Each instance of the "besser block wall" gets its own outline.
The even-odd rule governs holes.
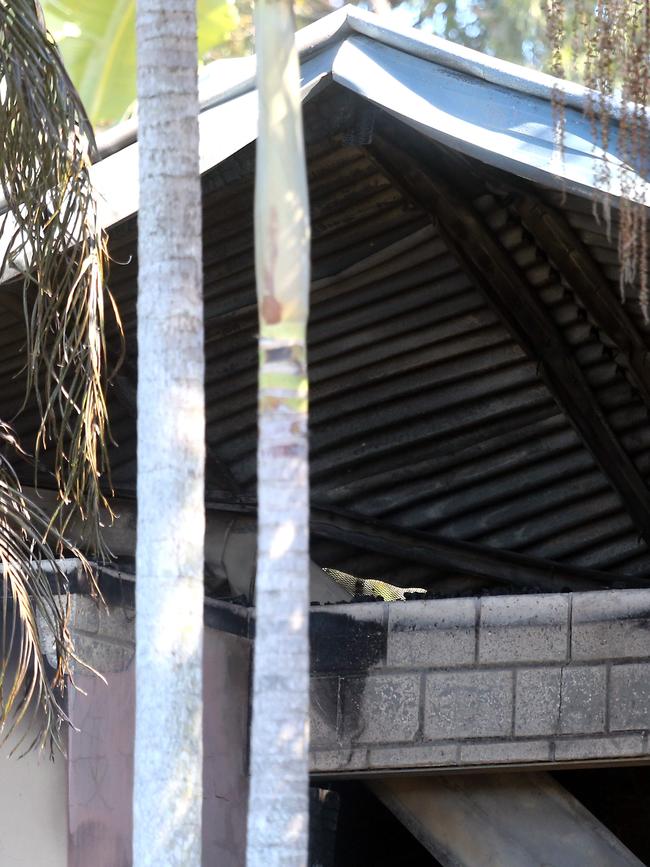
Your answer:
[[[311,768],[315,775],[378,773],[385,770],[476,768],[502,765],[523,766],[641,762],[650,758],[650,590],[611,590],[586,593],[512,596],[314,606],[311,613],[312,668],[311,691]],[[79,595],[74,600],[71,625],[82,657],[102,672],[126,669],[133,654],[133,610],[113,605],[110,614]],[[219,617],[212,627],[250,639],[254,633],[253,611],[225,603],[212,603]]]
[[[650,757],[650,590],[612,590],[587,593],[509,596],[327,606],[312,610],[312,772],[326,774],[465,767],[641,761]]]

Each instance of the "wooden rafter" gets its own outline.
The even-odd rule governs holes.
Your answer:
[[[615,345],[618,360],[627,368],[632,383],[642,397],[646,405],[650,409],[650,353],[642,337],[620,301],[612,291],[608,282],[584,245],[564,216],[530,192],[513,195],[513,205],[524,226],[533,236],[551,263],[591,316],[594,323]]]
[[[605,572],[458,540],[452,540],[423,531],[412,530],[349,511],[325,508],[312,503],[310,514],[310,528],[313,536],[356,548],[363,551],[375,552],[405,563],[416,563],[433,568],[432,579],[423,583],[432,589],[436,586],[435,570],[447,573],[484,578],[496,582],[549,591],[601,589],[615,585],[650,586],[650,579],[637,576],[631,577],[611,572]],[[135,490],[131,490],[112,500],[112,504],[120,519],[107,530],[107,543],[122,556],[131,555],[135,548],[136,510]],[[206,491],[206,510],[209,516],[223,514],[255,517],[257,512],[256,498],[243,495],[239,496],[219,489]],[[40,490],[38,495],[47,509],[55,503],[55,491]],[[399,574],[391,578],[391,583],[400,584]],[[37,496],[33,489],[25,488],[27,495]]]
[[[357,514],[311,507],[311,531],[314,535],[409,562],[414,562],[440,569],[528,587],[534,586],[551,591],[560,591],[570,587],[576,590],[585,590],[609,586],[618,579],[615,575],[577,567],[461,541],[451,540],[425,532],[406,529]],[[399,578],[393,578],[394,583],[399,583]]]
[[[474,210],[443,178],[426,167],[406,149],[376,134],[368,152],[397,186],[401,187],[412,201],[429,214],[462,267],[489,301],[531,360],[536,362],[541,376],[612,485],[617,490],[642,537],[650,544],[650,493],[644,480],[610,426],[557,326],[524,276]]]
[[[310,528],[313,536],[386,556],[407,563],[418,563],[443,572],[484,578],[497,582],[550,591],[595,589],[627,583],[639,587],[650,586],[650,579],[636,576],[630,577],[612,572],[604,572],[458,540],[451,540],[428,532],[409,529],[349,511],[327,508],[312,503],[310,514]],[[135,550],[136,503],[134,490],[124,491],[111,503],[121,518],[107,531],[107,542],[122,555]],[[255,517],[258,510],[255,497],[233,494],[220,488],[206,490],[206,512],[213,515],[222,513]],[[55,500],[55,492],[40,489],[39,496],[47,509]],[[435,576],[427,584],[435,590]],[[391,578],[392,583],[400,584],[398,575]],[[36,496],[32,489],[26,488],[26,494]]]
[[[509,204],[563,282],[584,307],[594,324],[613,346],[616,360],[627,372],[630,381],[650,410],[650,348],[588,249],[562,212],[541,198],[531,182],[486,165],[480,167],[481,176],[469,159],[454,151],[444,151],[444,157],[448,162],[448,169],[467,184],[485,180],[508,199]]]
[[[310,511],[310,528],[313,536],[381,554],[401,561],[426,565],[438,570],[485,578],[499,582],[507,582],[525,587],[535,586],[545,590],[558,591],[570,587],[576,590],[595,589],[626,581],[642,586],[650,586],[650,579],[637,578],[629,579],[622,575],[569,565],[546,559],[502,550],[469,542],[449,539],[423,531],[409,529],[347,510],[335,509],[312,503]],[[225,492],[207,490],[206,495],[206,509],[217,511],[231,511],[253,515],[257,514],[255,497],[243,496],[234,499]],[[390,580],[399,585],[399,575]],[[435,578],[430,585],[435,588]]]

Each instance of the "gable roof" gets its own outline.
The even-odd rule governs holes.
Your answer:
[[[592,125],[583,112],[593,94],[587,88],[494,58],[410,28],[399,28],[370,13],[348,5],[298,32],[297,39],[301,62],[302,91],[305,101],[316,90],[335,82],[431,138],[490,165],[554,188],[587,196],[597,189],[618,196],[621,191],[617,168],[621,163],[618,145],[618,122],[613,104],[607,153],[593,139]],[[257,127],[257,93],[255,87],[254,57],[247,59],[225,89],[220,89],[220,60],[206,68],[202,76],[201,147],[201,171],[206,172],[254,140]],[[102,221],[107,227],[137,212],[138,203],[136,123],[130,122],[104,135],[98,142],[104,157],[94,168],[94,180],[103,200]],[[561,97],[564,106],[565,142],[561,154],[556,145],[554,99]],[[611,169],[607,191],[603,187],[602,162],[606,159]],[[650,186],[640,179],[636,189],[650,202]]]
[[[472,573],[493,579],[510,574],[536,585],[540,572],[571,586],[579,568],[605,570],[625,583],[650,582],[650,495],[646,480],[650,467],[650,366],[650,332],[632,287],[623,305],[619,299],[615,208],[609,228],[598,223],[586,188],[524,161],[531,136],[543,158],[552,160],[552,79],[437,41],[383,27],[373,16],[343,9],[300,34],[313,237],[309,343],[311,410],[311,492],[315,515],[334,514],[313,531],[316,561],[352,573],[412,584],[450,582],[473,581]],[[208,491],[211,507],[253,507],[256,478],[256,309],[252,213],[256,103],[251,59],[244,60],[228,91],[213,89],[213,67],[205,71],[202,136]],[[137,145],[133,124],[104,140],[105,156],[93,169],[106,185],[106,211],[112,260],[111,283],[125,325],[128,359],[110,391],[112,429],[120,447],[112,454],[113,482],[124,496],[134,496],[136,448]],[[0,353],[3,363],[20,365],[14,350],[23,315],[18,284],[1,293],[16,309],[3,320]],[[20,379],[2,392],[0,417],[12,417],[22,399]],[[441,122],[466,122],[471,107],[477,136],[441,134]],[[411,562],[424,543],[435,546],[441,571],[432,575],[430,560]],[[531,129],[507,119],[513,101],[538,124]],[[567,85],[570,108],[578,124],[583,89]],[[30,442],[35,413],[20,416],[19,434]],[[515,143],[503,153],[484,147],[496,135]],[[403,556],[391,560],[385,547],[391,539]],[[592,158],[585,139],[583,154],[567,166]],[[537,559],[524,573],[522,557]]]
[[[301,63],[302,96],[305,101],[322,88],[335,83],[386,111],[425,136],[490,165],[561,191],[589,197],[595,190],[620,196],[620,186],[617,107],[613,102],[607,152],[594,141],[592,125],[583,112],[595,94],[581,86],[495,58],[439,38],[390,24],[383,18],[347,5],[296,33]],[[257,132],[257,93],[255,85],[255,57],[213,62],[201,74],[200,169],[205,173],[255,140]],[[106,229],[138,212],[138,163],[137,122],[133,119],[98,137],[100,158],[91,169],[99,199],[100,224]],[[650,203],[650,185],[627,167],[627,187],[644,201]],[[562,152],[556,147],[555,99],[562,97],[565,131]],[[1,278],[1,282],[16,274],[9,269]],[[605,160],[610,171],[602,171]],[[8,225],[5,238],[12,234]]]

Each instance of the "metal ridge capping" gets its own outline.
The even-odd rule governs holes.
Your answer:
[[[331,45],[342,42],[354,32],[405,53],[478,78],[484,81],[528,95],[551,101],[555,92],[562,94],[565,106],[583,111],[594,92],[581,85],[568,81],[494,57],[430,34],[423,34],[414,28],[396,25],[375,14],[349,4],[298,31],[296,37],[300,58],[304,62]],[[206,111],[250,91],[255,88],[255,56],[252,55],[240,78],[224,87],[217,86],[211,94],[206,88],[201,95],[201,111]],[[98,136],[98,148],[101,159],[137,140],[137,120],[128,120]],[[610,100],[611,115],[617,118],[620,113],[616,100]],[[205,73],[221,61],[217,60],[205,67],[199,78],[208,78]]]
[[[591,125],[581,112],[589,101],[589,89],[485,55],[436,37],[424,36],[412,28],[389,27],[377,15],[346,6],[298,32],[297,38],[302,64],[302,94],[306,101],[320,82],[333,81],[409,123],[427,137],[438,139],[458,150],[475,153],[481,160],[504,166],[510,172],[587,195],[596,186],[594,164],[604,156],[592,141]],[[254,140],[257,133],[257,99],[254,70],[255,60],[252,56],[228,87],[219,89],[219,76],[214,76],[216,89],[210,94],[210,65],[202,75],[207,80],[201,113],[201,171],[208,171]],[[94,167],[100,192],[104,191],[106,227],[138,211],[136,185],[123,180],[137,174],[137,126],[133,123],[120,134],[119,129],[109,132],[110,139],[100,139],[99,148],[113,159],[103,159]],[[565,105],[566,142],[564,159],[560,161],[554,146],[552,99],[561,92]],[[484,117],[472,109],[478,94],[480,103],[489,96],[508,102],[499,127],[486,126]],[[611,166],[621,162],[616,154],[616,130],[612,128],[608,158]],[[466,101],[470,109],[469,116],[457,116],[457,108]],[[453,86],[453,102],[445,101],[443,85]],[[616,194],[618,189],[615,177],[606,192]],[[380,88],[376,73],[382,72]]]
[[[588,102],[590,91],[584,87],[488,56],[437,37],[424,36],[412,28],[402,28],[386,23],[378,16],[349,6],[345,6],[298,32],[296,36],[302,64],[302,99],[308,99],[313,88],[325,79],[333,80],[393,113],[383,89],[372,96],[365,85],[363,70],[369,63],[375,68],[376,61],[363,47],[388,50],[392,67],[399,56],[428,63],[441,74],[462,74],[468,86],[489,85],[517,93],[522,101],[527,98],[540,99],[550,104],[555,94],[561,93],[567,110],[581,112]],[[210,93],[210,64],[202,73],[206,82],[201,107],[201,172],[209,170],[255,139],[257,126],[257,100],[254,69],[255,57],[242,61],[242,72],[232,77],[226,88],[219,87],[219,77],[215,75],[215,91]],[[98,190],[102,223],[106,228],[137,212],[137,120],[130,120],[98,136],[99,159],[93,168],[94,181]],[[446,140],[454,147],[467,149],[462,135],[446,128],[444,111],[435,110],[427,122],[415,108],[427,109],[426,96],[415,93],[403,118],[425,134]],[[585,166],[577,183],[570,184],[577,193],[595,185],[587,179],[598,150],[589,153],[589,132],[578,137],[585,140],[574,154],[571,146],[566,147],[567,161]],[[517,161],[508,161],[508,169],[518,174],[528,174],[524,141],[530,138],[530,132],[519,128],[516,116],[502,129],[511,144],[518,138],[522,147]],[[558,161],[543,160],[544,166],[532,165],[532,174],[552,184],[555,177],[566,175],[566,167]],[[530,145],[549,149],[553,140],[552,131],[545,135],[548,118],[544,118],[543,130],[532,137]],[[501,140],[481,152],[484,160],[492,151],[499,157],[510,147]],[[578,123],[589,124],[580,116],[567,117],[567,128]],[[396,80],[394,71],[387,70],[386,74],[408,91],[408,83]],[[617,115],[616,105],[612,103],[612,117]],[[617,157],[613,152],[609,158],[615,165]],[[14,274],[0,275],[3,282]],[[0,213],[5,209],[0,200]]]

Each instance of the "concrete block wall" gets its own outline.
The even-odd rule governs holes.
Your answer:
[[[327,606],[312,612],[312,770],[316,773],[354,773],[386,770],[472,768],[506,765],[522,766],[650,760],[650,590],[614,590],[571,594],[530,595]]]
[[[383,770],[467,769],[500,766],[551,766],[650,761],[650,590],[614,590],[588,593],[510,596],[382,603],[361,603],[313,607],[311,614],[312,673],[311,766],[315,774],[379,773]],[[108,612],[81,596],[73,597],[72,626],[82,657],[114,683],[122,672],[133,672],[133,608],[113,602]],[[253,612],[220,602],[208,616],[217,632],[230,633],[247,643],[254,634]],[[239,692],[238,703],[247,704],[244,692]]]

